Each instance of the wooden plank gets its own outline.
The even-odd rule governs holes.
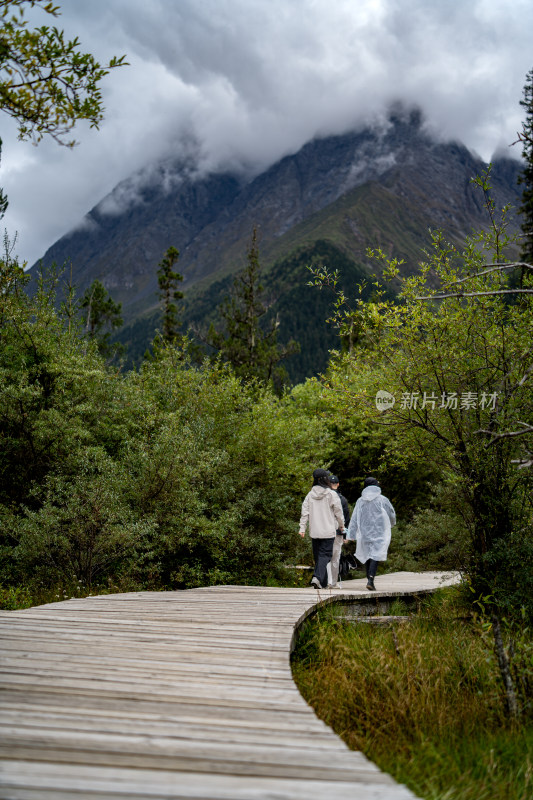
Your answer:
[[[8,728],[0,745],[0,756],[8,759],[12,757],[30,760],[111,766],[116,765],[139,768],[169,769],[207,773],[302,778],[310,778],[335,781],[342,774],[344,779],[372,781],[380,778],[380,773],[370,762],[357,760],[347,748],[326,751],[316,746],[274,746],[263,741],[259,744],[243,743],[238,745],[207,740],[200,742],[177,736],[171,737],[129,735],[80,732],[45,729],[38,733],[22,729]]]
[[[23,710],[18,706],[12,710],[4,708],[2,713],[4,730],[11,725],[21,731],[41,731],[48,729],[66,732],[70,731],[111,734],[123,734],[125,730],[135,731],[142,727],[143,735],[185,737],[192,742],[204,741],[215,742],[222,740],[227,744],[244,743],[258,745],[294,747],[295,743],[302,747],[317,747],[338,750],[338,742],[329,730],[319,729],[308,730],[304,725],[298,728],[294,725],[288,729],[284,726],[252,724],[239,725],[237,721],[206,720],[202,723],[196,720],[188,720],[185,729],[181,721],[149,719],[140,715],[111,714],[97,715],[94,711],[83,715],[79,709],[72,709],[70,714],[63,711]]]
[[[50,709],[67,709],[75,714],[91,714],[96,720],[102,713],[120,718],[125,717],[123,725],[136,724],[138,730],[144,730],[144,725],[151,720],[164,720],[178,724],[187,730],[191,725],[208,726],[219,729],[221,737],[228,727],[251,731],[256,730],[271,732],[287,732],[296,738],[306,734],[333,737],[338,745],[338,740],[330,729],[314,715],[309,715],[309,707],[305,704],[295,709],[283,710],[261,707],[239,707],[232,704],[202,706],[193,702],[185,703],[161,703],[153,701],[140,701],[130,698],[110,698],[63,695],[39,694],[32,691],[31,695],[21,694],[18,703],[9,704],[10,708],[26,708],[29,700],[40,703],[29,706]],[[76,705],[71,705],[74,698]]]
[[[59,772],[49,766],[25,762],[24,772],[9,783],[9,800],[78,800],[85,798],[114,800],[118,797],[136,800],[232,800],[307,800],[311,797],[319,796],[336,800],[354,800],[354,782],[336,781],[293,780],[255,777],[252,782],[245,776],[228,776],[160,771],[156,782],[153,771],[140,769],[135,770],[120,768],[97,768],[63,765]],[[413,796],[405,787],[395,785],[386,775],[381,775],[379,784],[360,782],[358,787],[367,800],[412,800]],[[5,762],[11,767],[14,763]]]

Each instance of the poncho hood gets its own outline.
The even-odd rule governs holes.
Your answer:
[[[381,488],[377,486],[369,486],[364,488],[362,492],[361,497],[364,501],[372,501],[381,494]]]
[[[381,492],[380,487],[371,485],[363,489],[361,496],[357,501],[349,526],[347,538],[356,541],[356,557],[363,565],[370,559],[377,561],[386,561],[391,537],[391,527],[396,524],[396,517],[394,509],[390,501]]]
[[[321,500],[327,497],[332,490],[330,488],[317,485],[312,487],[311,491],[311,495],[314,500]]]

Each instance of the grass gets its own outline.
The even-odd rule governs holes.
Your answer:
[[[397,625],[385,629],[336,621],[326,610],[318,620],[310,621],[300,637],[293,659],[293,674],[300,691],[319,716],[338,733],[351,748],[361,750],[383,770],[427,800],[529,800],[533,795],[533,727],[530,707],[526,705],[520,724],[512,723],[506,713],[497,664],[492,652],[491,637],[481,625],[457,607],[454,590],[443,590],[421,609],[409,625]]]
[[[0,586],[0,610],[17,610],[76,598],[133,591],[140,591],[144,588],[131,581],[115,584],[111,581],[100,584],[93,584],[90,588],[81,581],[73,581],[48,587],[43,585],[17,586]]]

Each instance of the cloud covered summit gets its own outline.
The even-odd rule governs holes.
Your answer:
[[[89,4],[64,2],[58,25],[101,60],[126,52],[130,66],[108,75],[103,86],[107,117],[99,132],[78,128],[79,147],[72,153],[48,141],[37,148],[16,141],[14,125],[4,119],[1,177],[11,203],[5,222],[10,232],[19,231],[18,253],[30,263],[121,181],[148,164],[180,153],[184,142],[193,146],[203,169],[209,170],[241,166],[257,173],[284,155],[293,153],[313,137],[346,132],[381,118],[392,101],[422,107],[429,128],[444,139],[457,139],[488,160],[496,149],[506,149],[516,138],[522,116],[519,103],[533,48],[533,5],[527,0],[479,0],[466,4],[458,0],[360,0],[289,0],[201,0],[154,0],[149,4],[136,0],[94,0]],[[45,24],[37,9],[31,15],[35,24]],[[510,154],[518,158],[518,148],[511,148]]]

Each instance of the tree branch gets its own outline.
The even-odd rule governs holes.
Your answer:
[[[460,291],[455,293],[438,294],[426,296],[417,296],[415,300],[437,300],[451,298],[491,296],[507,294],[533,294],[533,288],[527,289],[514,288],[512,289],[508,289],[488,291],[478,292],[464,292]]]
[[[455,293],[451,292],[425,296],[417,296],[416,300],[443,299],[458,297],[491,296],[505,294],[533,294],[533,289],[512,288],[498,290],[467,292],[460,291]],[[469,275],[453,281],[452,286],[495,272],[512,269],[525,269],[533,271],[533,265],[526,262],[514,262],[510,263],[495,263],[487,265],[485,269],[472,275]]]
[[[491,440],[487,443],[487,447],[502,439],[519,436],[530,433],[533,433],[533,426],[528,423],[517,421],[517,424],[523,426],[523,430],[509,431],[497,434],[492,431],[484,429],[479,429],[473,433],[480,434],[484,434],[490,436]]]

